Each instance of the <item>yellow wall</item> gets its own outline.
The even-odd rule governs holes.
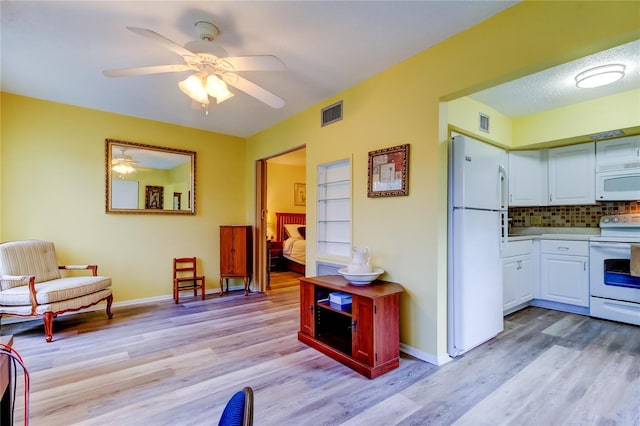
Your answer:
[[[2,220],[1,237],[3,241],[33,238],[55,241],[59,260],[63,263],[97,263],[101,273],[112,277],[115,302],[172,294],[171,268],[173,256],[195,256],[199,257],[201,270],[208,278],[206,287],[216,289],[219,270],[219,225],[242,223],[245,216],[245,140],[238,138],[146,120],[38,100],[2,93],[2,161],[1,177]],[[190,150],[197,152],[196,216],[105,214],[105,138]]]
[[[546,142],[561,141],[573,142],[575,136],[580,136],[605,131],[620,129],[629,129],[632,133],[637,133],[637,129],[640,124],[640,89],[626,92],[547,111],[518,118],[513,120],[514,141],[513,146],[531,148],[537,145],[546,147],[551,145]],[[584,137],[577,141],[587,141],[588,137]]]
[[[545,148],[583,142],[591,142],[589,134],[623,128],[627,135],[640,133],[640,89],[626,92],[579,103],[535,114],[512,119],[499,113],[491,108],[468,97],[458,98],[447,103],[448,113],[448,124],[453,129],[509,149],[528,149]],[[491,116],[490,132],[486,133],[478,130],[478,116],[480,111]]]
[[[274,236],[276,231],[276,212],[305,213],[306,206],[294,205],[294,183],[306,183],[306,167],[274,163],[269,161],[267,167],[267,206],[269,217],[268,224],[268,236]]]
[[[638,16],[640,4],[633,2],[524,2],[401,63],[250,138],[248,147],[247,174],[253,174],[253,161],[302,144],[307,145],[307,223],[315,223],[315,171],[318,164],[344,158],[352,158],[353,244],[371,246],[377,265],[388,271],[385,278],[402,284],[406,290],[401,299],[401,341],[426,359],[438,362],[446,360],[446,171],[447,167],[446,148],[440,125],[449,119],[439,116],[440,103],[638,38]],[[406,143],[411,144],[410,161],[409,196],[372,199],[366,197],[367,173],[367,153],[373,150]],[[344,100],[345,118],[341,121],[323,128],[318,125],[320,109],[340,99]],[[311,225],[308,229],[307,273],[314,273],[315,231]],[[252,203],[253,186],[248,186],[247,203]]]

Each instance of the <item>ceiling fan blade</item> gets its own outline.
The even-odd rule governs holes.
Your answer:
[[[122,77],[131,76],[152,74],[163,73],[178,72],[190,70],[195,69],[187,65],[163,65],[159,66],[154,66],[122,69],[108,70],[103,71],[103,74],[108,77]]]
[[[165,47],[182,56],[193,57],[197,57],[197,55],[174,42],[155,32],[151,30],[142,28],[128,26],[127,29],[137,34],[160,43]]]
[[[269,55],[257,55],[255,56],[249,56],[229,57],[219,58],[222,60],[230,63],[233,67],[234,71],[284,71],[286,68],[283,62],[275,56]]]
[[[285,105],[285,101],[283,99],[252,82],[232,73],[226,73],[222,75],[223,80],[228,84],[240,90],[274,108],[281,108]]]

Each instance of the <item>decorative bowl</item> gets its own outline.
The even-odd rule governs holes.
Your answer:
[[[339,275],[340,274],[353,285],[367,285],[377,279],[380,275],[384,273],[384,270],[380,268],[374,268],[373,272],[367,273],[352,273],[348,272],[348,268],[345,267],[338,270]]]

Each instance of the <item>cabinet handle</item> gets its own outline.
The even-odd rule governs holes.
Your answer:
[[[550,192],[549,197],[549,201],[552,202],[552,195]]]
[[[310,313],[313,314],[313,305],[310,305],[309,308]]]
[[[583,264],[583,270],[585,271],[587,270],[586,263],[588,262],[584,261]]]
[[[353,320],[351,326],[352,324],[352,332],[356,332],[356,328],[357,322],[356,320]]]
[[[513,202],[513,194],[510,194],[510,202]]]
[[[569,251],[569,248],[567,247],[558,247],[557,250],[560,251]]]

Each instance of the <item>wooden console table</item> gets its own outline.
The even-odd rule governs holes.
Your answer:
[[[12,387],[9,385],[12,383],[11,376],[12,372],[11,359],[7,356],[0,355],[0,425],[13,425],[12,412]],[[0,336],[0,343],[11,346],[13,343],[13,336]]]
[[[314,348],[371,379],[379,376],[399,366],[399,296],[403,289],[399,284],[378,280],[367,286],[355,286],[350,284],[342,276],[336,275],[300,278],[300,329],[297,336],[300,341]],[[340,310],[328,302],[329,294],[336,291],[351,294],[353,304]]]

